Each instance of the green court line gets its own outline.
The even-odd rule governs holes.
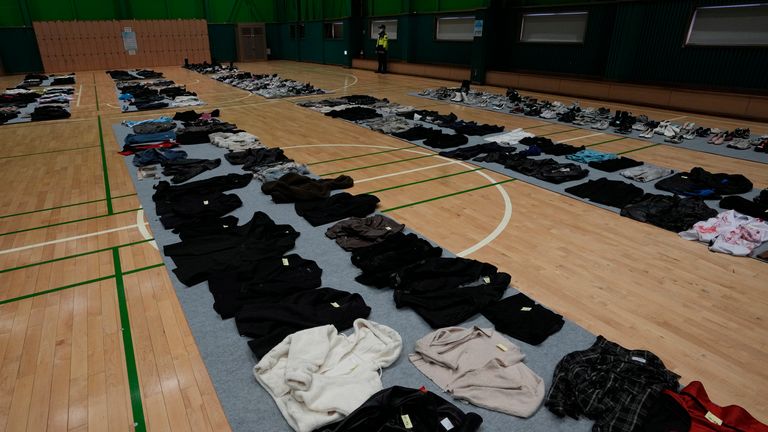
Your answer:
[[[119,277],[117,272],[115,274],[96,278],[59,287],[51,289],[28,294],[13,298],[0,301],[0,305],[10,303],[27,299],[60,291],[94,283]],[[124,272],[119,274],[122,275],[132,274],[155,268],[164,266],[164,263],[160,263],[148,266],[147,266]],[[114,259],[114,252],[120,248],[118,247],[104,249],[108,251],[112,249]]]
[[[661,143],[657,143],[635,149],[631,149],[623,152],[615,153],[619,155],[633,152],[649,148],[654,147],[661,145]]]
[[[109,275],[85,281],[67,285],[43,291],[33,293],[9,299],[0,301],[0,305],[23,300],[68,289],[80,286],[94,283],[114,278],[114,275]]]
[[[373,194],[390,190],[406,187],[414,185],[433,181],[463,174],[468,173],[474,172],[485,169],[481,167],[473,169],[449,174],[426,179],[385,188],[368,192],[363,192],[366,194]]]
[[[587,145],[584,146],[586,147],[590,147],[608,143],[623,140],[629,138],[627,137],[618,137],[613,139],[612,139],[596,143]]]
[[[156,268],[165,266],[165,263],[159,263],[152,265],[143,267],[131,270],[126,271],[121,274],[125,275],[128,275],[148,270]]]
[[[366,166],[354,168],[338,171],[320,174],[320,176],[324,176],[343,173],[376,167],[394,164],[415,160],[431,157],[438,156],[438,154],[434,153],[436,154],[431,154],[412,158],[402,159],[394,161],[382,163]]]
[[[107,206],[107,211],[109,216],[114,213],[112,204],[111,191],[109,179],[105,148],[103,136],[101,118],[99,114],[97,117],[98,122],[99,138],[101,150],[102,167],[103,171],[103,177],[105,188],[105,198]]]
[[[417,205],[442,199],[466,193],[506,183],[512,182],[518,180],[513,178],[484,185],[477,187],[455,192],[448,194],[435,197],[399,206],[387,209],[381,210],[382,214],[383,213],[394,211],[400,209]]]
[[[99,101],[97,88],[95,78],[95,74],[92,74],[94,89],[95,95],[96,107],[97,113],[99,110]]]
[[[562,131],[550,133],[542,135],[538,135],[541,136],[549,136],[557,134],[564,133],[581,129],[582,128],[574,128],[570,129]]]
[[[17,158],[31,156],[47,154],[74,151],[94,148],[99,146],[85,146],[87,147],[69,148],[70,149],[57,150],[41,152],[26,154],[10,156],[4,156],[0,157],[0,159],[4,159]]]
[[[146,432],[146,427],[141,398],[141,389],[139,383],[136,361],[132,339],[129,314],[128,310],[122,269],[119,251],[116,247],[112,251],[114,266],[116,286],[120,316],[123,345],[130,391],[130,396],[135,432]]]
[[[0,274],[4,273],[37,266],[75,258],[99,253],[109,251],[114,248],[121,248],[128,247],[153,241],[155,239],[144,239],[146,240],[137,241],[101,249],[80,253],[62,257],[56,258],[34,263],[19,266],[0,270]]]
[[[105,201],[105,199],[96,199],[98,200],[93,200],[76,203],[57,206],[41,209],[28,211],[0,216],[0,220],[1,219],[36,213],[41,212],[54,210],[64,208],[72,207],[89,204]],[[130,193],[132,194],[127,194],[113,197],[113,200],[137,195],[136,193]]]
[[[75,220],[62,222],[41,226],[31,228],[27,228],[3,233],[0,233],[0,237],[24,232],[31,231],[53,227],[90,220],[97,219],[120,214],[134,212],[141,210],[143,208],[138,208],[134,209],[126,210],[109,214],[89,217],[77,219]]]
[[[338,158],[309,163],[306,165],[310,166],[315,165],[344,160],[352,159],[367,156],[380,154],[409,149],[416,147],[421,147],[417,145],[406,147],[387,150],[369,153],[358,155]]]

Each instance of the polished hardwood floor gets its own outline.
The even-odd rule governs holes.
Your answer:
[[[147,430],[157,431],[228,430],[229,426],[178,301],[157,250],[149,240],[145,220],[110,126],[122,120],[153,117],[173,110],[121,114],[117,105],[113,83],[103,71],[78,72],[71,120],[0,126],[0,391],[0,430],[102,431]],[[678,236],[519,181],[474,189],[509,179],[494,172],[433,155],[430,151],[294,105],[303,98],[268,100],[178,67],[155,68],[198,93],[208,109],[220,108],[225,119],[260,137],[267,146],[279,146],[319,174],[351,169],[356,182],[353,192],[374,192],[381,198],[381,209],[455,253],[492,263],[512,275],[514,286],[595,334],[601,334],[627,347],[653,350],[686,382],[702,380],[716,404],[741,404],[762,421],[768,421],[768,372],[764,366],[768,357],[768,265],[755,260],[710,253],[704,245],[681,240]],[[387,75],[323,65],[273,61],[239,65],[242,69],[305,81],[340,94],[367,94],[513,129],[520,127],[572,144],[594,144],[594,149],[614,152],[631,151],[632,158],[684,170],[699,166],[716,171],[743,173],[759,187],[768,186],[766,165],[629,139],[612,141],[616,137],[525,118],[408,96],[414,90],[456,83],[409,76]],[[670,118],[727,128],[747,126],[757,133],[768,133],[767,124],[595,101],[581,100],[582,105],[618,107],[660,118]],[[21,76],[0,77],[2,87],[17,84]]]

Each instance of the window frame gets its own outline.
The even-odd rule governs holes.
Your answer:
[[[323,29],[324,39],[329,40],[343,40],[344,36],[344,21],[330,21],[323,23]],[[336,26],[339,26],[341,28],[340,35],[336,36]],[[327,31],[327,26],[331,25],[331,35],[329,38]]]
[[[399,28],[399,20],[396,18],[386,18],[382,19],[372,18],[371,17],[369,26],[370,36],[370,40],[376,40],[378,37],[378,27],[382,22],[387,28],[387,37],[389,41],[398,40],[397,31]],[[396,26],[396,31],[394,32],[394,36],[390,33],[389,28],[389,24],[386,24],[394,22]]]
[[[435,24],[433,37],[435,42],[455,42],[462,43],[473,42],[475,37],[474,34],[474,24],[477,19],[473,14],[472,16],[466,15],[448,15],[444,16],[435,16]],[[450,19],[457,20],[462,19],[471,21],[471,25],[472,29],[469,34],[470,37],[467,39],[443,39],[439,37],[440,29],[440,21],[443,20],[452,20]]]
[[[585,10],[576,11],[558,12],[554,11],[550,12],[526,13],[522,13],[520,19],[520,29],[517,42],[525,44],[539,44],[562,45],[584,45],[586,40],[590,17],[589,11]],[[526,16],[555,16],[557,15],[583,15],[586,17],[584,21],[584,30],[580,41],[567,41],[545,40],[526,40],[523,38],[525,30],[525,20]]]
[[[683,44],[683,47],[690,47],[694,48],[699,47],[715,47],[724,48],[747,47],[759,47],[763,48],[768,47],[768,40],[764,43],[691,43],[690,41],[693,33],[698,11],[702,9],[725,9],[740,8],[761,7],[768,8],[768,3],[745,3],[741,4],[704,6],[694,7],[690,15],[689,24]]]

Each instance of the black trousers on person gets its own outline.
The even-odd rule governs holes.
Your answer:
[[[386,73],[387,71],[387,53],[388,52],[385,51],[381,52],[377,52],[378,63],[378,67],[377,72],[382,73]]]

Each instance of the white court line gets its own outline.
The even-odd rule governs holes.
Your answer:
[[[445,163],[432,165],[424,167],[402,171],[383,175],[364,179],[360,180],[355,179],[353,183],[358,184],[370,181],[396,176],[425,170],[435,168],[460,163],[457,161],[453,161]]]
[[[76,106],[80,107],[81,98],[83,89],[83,85],[81,84],[79,88],[78,96]]]
[[[143,221],[144,217],[144,210],[140,209],[137,213],[136,221],[136,225],[139,231],[143,238],[147,240],[152,239],[152,235],[151,235],[146,227],[147,223]],[[152,240],[149,242],[155,250],[159,250],[156,241]]]
[[[600,135],[603,135],[603,133],[595,133],[588,135],[575,138],[557,141],[561,143],[572,141],[581,139],[586,138],[592,137]]]
[[[135,224],[116,228],[110,229],[92,233],[55,240],[9,249],[0,251],[0,255],[46,246],[48,245],[62,243],[74,240],[96,236],[130,229],[137,228],[139,224]]]
[[[665,120],[673,121],[678,120],[689,117],[687,115],[683,115],[685,116],[681,116],[667,119]]]

